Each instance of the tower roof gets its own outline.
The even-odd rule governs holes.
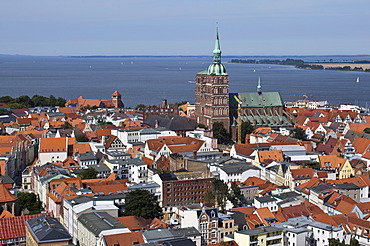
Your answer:
[[[116,91],[111,95],[114,96],[121,96],[121,94],[117,91]]]
[[[213,51],[214,59],[213,63],[208,67],[207,74],[210,75],[227,75],[225,66],[221,63],[221,53],[219,37],[218,31],[218,27],[217,26],[216,33],[216,37],[215,46]]]

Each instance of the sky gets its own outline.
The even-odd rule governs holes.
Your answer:
[[[212,55],[217,22],[218,24],[223,55],[347,55],[370,54],[370,0],[211,0],[82,0],[0,0],[0,54],[41,55]]]

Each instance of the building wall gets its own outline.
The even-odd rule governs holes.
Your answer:
[[[41,164],[41,165],[45,164],[49,162],[51,163],[64,161],[67,157],[67,152],[48,152],[46,153],[39,153],[39,160]]]
[[[196,81],[195,102],[196,118],[197,122],[206,125],[210,130],[215,122],[223,122],[225,128],[229,131],[230,126],[229,117],[229,83],[228,75],[216,75],[196,74]]]
[[[204,197],[212,188],[212,183],[214,179],[212,178],[207,178],[205,179],[191,179],[187,180],[165,181],[163,183],[163,206],[172,206],[185,205],[197,203],[204,203]]]
[[[89,231],[85,226],[78,221],[77,222],[77,240],[80,246],[93,246],[97,244],[97,239],[94,234]]]
[[[238,230],[238,226],[234,223],[234,219],[229,219],[231,220],[226,220],[222,221],[222,224],[219,231],[220,235],[220,241],[224,241],[224,237],[232,234]]]
[[[243,187],[244,186],[240,187],[240,190],[245,199],[248,201],[254,200],[255,197],[258,196],[259,192],[258,191],[259,187],[257,186],[245,186]]]

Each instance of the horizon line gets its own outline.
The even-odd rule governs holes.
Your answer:
[[[132,57],[211,57],[214,55],[182,55],[178,54],[168,55],[147,55],[143,54],[139,55],[35,55],[15,54],[0,54],[0,56],[16,56],[39,57],[63,57],[80,58],[99,57],[103,58],[105,57],[109,58]],[[322,56],[322,57],[326,56],[335,57],[343,57],[349,56],[347,57],[356,56],[370,56],[370,54],[352,54],[350,55],[346,54],[340,55],[342,54],[335,54],[337,55],[332,54],[318,55],[313,54],[307,55],[302,54],[288,55],[253,55],[249,54],[243,55],[240,54],[236,55],[230,54],[232,55],[223,55],[222,57],[226,58],[231,57],[312,57],[318,57]]]

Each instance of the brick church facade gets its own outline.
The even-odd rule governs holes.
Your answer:
[[[227,130],[232,133],[232,138],[236,140],[236,134],[238,125],[238,118],[241,117],[241,122],[248,122],[256,127],[263,126],[268,126],[273,128],[286,127],[292,127],[293,117],[284,110],[284,105],[279,92],[262,92],[261,82],[259,78],[256,92],[242,93],[229,93],[229,78],[225,67],[221,62],[221,52],[218,31],[217,32],[215,46],[213,53],[213,63],[205,70],[196,74],[195,105],[197,123],[202,124],[211,129],[214,122],[222,122]],[[240,101],[241,111],[240,117],[238,114],[238,105],[237,98]]]

